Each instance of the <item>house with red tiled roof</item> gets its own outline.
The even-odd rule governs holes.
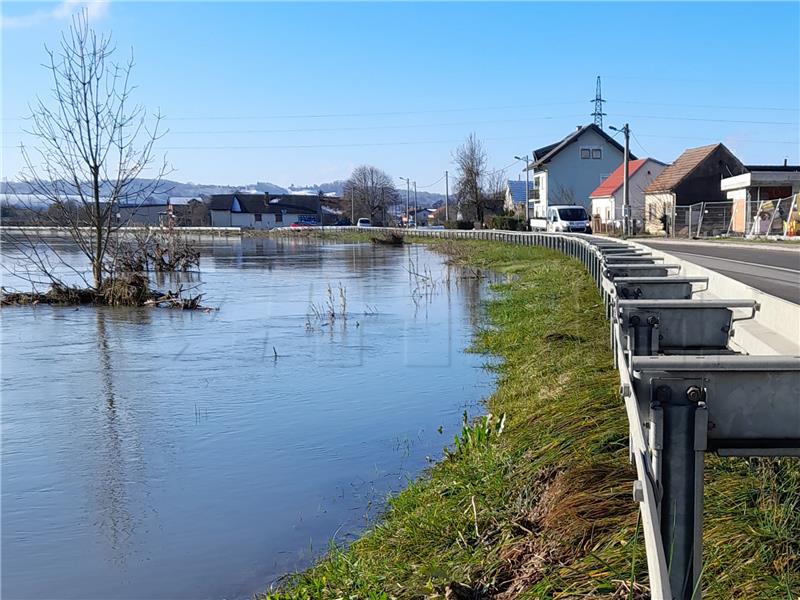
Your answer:
[[[624,164],[620,166],[606,178],[602,182],[590,195],[591,203],[591,215],[598,216],[601,223],[606,224],[621,223],[623,218],[623,188]],[[661,172],[666,168],[666,164],[652,158],[645,158],[629,161],[629,199],[634,230],[639,231],[643,227],[644,217],[644,191]]]
[[[645,228],[648,233],[656,234],[666,232],[668,235],[687,226],[677,218],[689,211],[677,211],[676,207],[684,207],[705,202],[726,202],[725,193],[721,190],[720,183],[723,178],[731,177],[745,173],[748,169],[721,143],[687,149],[670,165],[665,168],[645,189]]]

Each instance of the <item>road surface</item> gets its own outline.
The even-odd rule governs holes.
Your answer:
[[[800,248],[772,247],[755,247],[751,245],[727,244],[711,242],[642,240],[636,241],[688,261],[721,273],[734,279],[770,294],[800,305]]]

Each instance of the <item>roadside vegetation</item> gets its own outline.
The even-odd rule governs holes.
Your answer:
[[[279,589],[262,594],[260,600],[360,598],[369,599],[408,598],[648,598],[644,548],[631,491],[634,472],[628,463],[626,418],[617,394],[618,381],[607,346],[608,331],[599,294],[579,263],[544,249],[490,243],[431,241],[455,262],[514,275],[486,306],[487,327],[477,334],[472,351],[498,356],[496,392],[486,401],[488,415],[464,426],[440,462],[388,502],[384,514],[367,533],[346,548],[334,547],[309,571],[287,577]],[[800,592],[800,465],[798,461],[725,459],[708,456],[704,598],[795,598]]]

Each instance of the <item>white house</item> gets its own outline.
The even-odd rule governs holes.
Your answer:
[[[270,207],[266,194],[236,193],[230,194],[214,195],[210,197],[209,206],[210,222],[212,227],[235,227],[255,229],[269,229],[276,226],[276,211]]]
[[[233,194],[212,195],[209,200],[209,214],[212,227],[236,227],[250,229],[270,229],[276,227],[285,227],[298,222],[313,224],[320,224],[321,204],[318,196],[274,195],[260,193],[238,192]]]
[[[611,175],[623,161],[624,147],[595,124],[581,126],[560,141],[538,149],[533,152],[533,162],[526,168],[532,172],[533,188],[533,217],[544,218],[547,206],[557,204],[575,204],[584,206],[588,211],[590,207],[590,195],[602,181]],[[635,160],[635,156],[629,155],[631,160]]]
[[[623,218],[623,203],[624,165],[621,165],[590,194],[591,202],[591,215],[597,215],[602,224],[621,223]],[[629,161],[629,199],[634,227],[638,230],[644,221],[644,190],[661,172],[667,165],[652,158],[646,158]]]

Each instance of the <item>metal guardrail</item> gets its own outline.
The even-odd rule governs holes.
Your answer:
[[[375,230],[435,238],[487,240],[556,249],[583,262],[602,294],[611,326],[610,339],[629,425],[629,454],[637,474],[632,496],[640,505],[651,594],[653,600],[699,600],[701,593],[704,454],[710,450],[722,456],[800,456],[800,402],[796,399],[800,384],[800,356],[753,356],[737,352],[729,346],[735,322],[754,318],[760,306],[752,299],[694,300],[695,284],[710,285],[707,277],[681,277],[679,264],[664,264],[637,247],[618,241],[581,234],[532,233],[485,230],[475,231],[383,228]],[[355,227],[337,227],[338,230],[366,231]]]

